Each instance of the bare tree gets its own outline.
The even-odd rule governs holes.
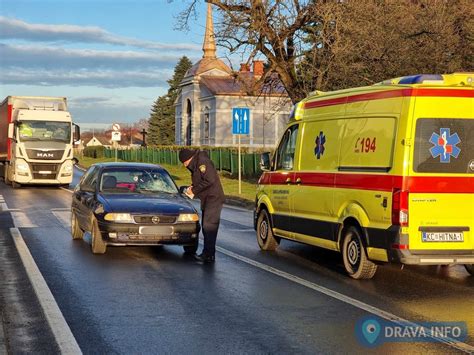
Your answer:
[[[473,37],[472,0],[402,0],[398,1],[346,0],[206,0],[217,8],[216,41],[233,55],[240,54],[248,64],[255,58],[263,55],[268,63],[261,81],[266,81],[271,73],[276,73],[294,103],[300,100],[310,91],[333,89],[374,83],[391,77],[426,72],[446,72],[458,70],[473,70],[472,41]],[[189,0],[185,9],[178,19],[178,26],[183,29],[187,27],[201,0]]]

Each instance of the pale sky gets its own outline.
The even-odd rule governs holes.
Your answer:
[[[74,122],[80,123],[92,123],[132,122],[149,117],[150,108],[157,97],[165,93],[168,87],[166,81],[171,77],[174,67],[181,56],[186,55],[195,63],[202,55],[202,44],[205,21],[205,2],[200,3],[200,19],[191,22],[191,29],[188,33],[174,30],[176,23],[175,17],[184,6],[184,0],[143,0],[0,0],[0,101],[8,95],[51,96],[67,96]]]

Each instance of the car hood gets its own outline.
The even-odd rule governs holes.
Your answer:
[[[113,212],[153,214],[159,213],[175,215],[182,213],[196,213],[196,210],[187,199],[177,194],[147,194],[137,193],[135,194],[100,194],[98,200],[104,205],[106,212]]]

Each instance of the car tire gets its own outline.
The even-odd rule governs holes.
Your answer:
[[[191,255],[196,253],[198,249],[199,242],[199,238],[197,237],[196,237],[194,242],[195,243],[191,245],[187,245],[183,246],[184,252],[187,254],[191,254]]]
[[[72,239],[75,240],[82,239],[83,237],[83,231],[80,229],[78,221],[76,216],[74,212],[72,210],[71,212],[71,231]]]
[[[344,266],[347,273],[354,279],[370,279],[374,276],[378,266],[369,260],[368,260],[365,247],[362,241],[360,230],[354,226],[350,226],[344,229],[343,234],[343,242],[342,251]]]
[[[93,254],[103,254],[106,252],[107,246],[106,242],[102,239],[102,235],[99,229],[98,223],[96,218],[93,217],[92,224],[91,238],[92,238],[91,248]]]
[[[279,245],[279,240],[274,236],[270,219],[269,214],[266,209],[262,209],[259,214],[257,222],[257,240],[259,247],[263,250],[268,251],[272,251],[276,250]]]
[[[464,265],[466,270],[470,275],[474,275],[474,264],[466,264]]]

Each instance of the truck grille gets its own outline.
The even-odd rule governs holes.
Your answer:
[[[31,168],[33,177],[33,179],[56,179],[57,177],[58,172],[60,164],[39,164],[35,163],[37,164],[30,164]]]

